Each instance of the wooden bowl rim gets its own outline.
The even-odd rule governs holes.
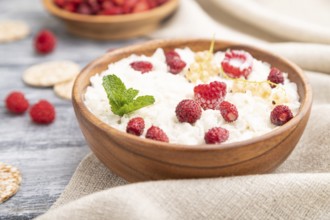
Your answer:
[[[126,22],[142,20],[149,19],[153,17],[161,17],[170,13],[177,8],[179,4],[179,0],[170,0],[158,7],[156,7],[148,11],[139,13],[120,15],[84,15],[76,13],[72,13],[64,10],[60,8],[54,4],[53,0],[43,0],[44,7],[52,14],[61,18],[65,19],[79,22],[94,23],[122,23]]]
[[[300,108],[296,116],[284,125],[280,126],[274,130],[262,135],[246,140],[229,143],[219,144],[206,144],[190,145],[161,142],[135,136],[112,127],[101,120],[90,111],[84,103],[83,96],[85,94],[86,88],[78,89],[83,77],[81,76],[88,74],[91,69],[96,65],[103,62],[103,59],[113,57],[120,54],[125,54],[128,52],[132,53],[146,47],[157,49],[159,47],[163,48],[172,43],[184,45],[189,43],[210,42],[210,39],[204,39],[199,38],[195,39],[177,39],[155,40],[125,47],[111,51],[101,56],[90,63],[80,72],[74,84],[72,95],[72,100],[78,107],[76,110],[81,112],[81,115],[90,123],[100,128],[103,132],[107,133],[111,132],[115,136],[120,136],[125,139],[131,139],[134,141],[140,142],[144,147],[156,150],[161,150],[165,148],[168,150],[179,151],[205,152],[214,151],[222,151],[233,148],[237,148],[251,145],[251,144],[264,141],[280,134],[288,132],[292,128],[296,127],[301,119],[308,116],[308,113],[312,104],[312,89],[302,69],[292,62],[280,56],[253,46],[231,41],[216,40],[216,44],[222,44],[231,45],[225,48],[238,47],[242,47],[257,51],[268,56],[271,56],[290,66],[296,73],[302,82],[305,95],[304,99],[300,100],[301,104]]]

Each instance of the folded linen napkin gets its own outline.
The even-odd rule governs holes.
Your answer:
[[[308,72],[308,76],[314,92],[314,101],[311,116],[304,135],[291,155],[277,170],[270,174],[194,180],[176,180],[158,181],[130,184],[104,167],[93,154],[88,155],[80,164],[67,187],[50,211],[38,218],[41,219],[194,219],[330,219],[330,117],[327,116],[330,109],[330,77],[324,73]],[[271,10],[270,3],[266,4],[259,0],[245,0],[242,6],[236,1],[221,1],[214,0],[210,2],[200,1],[182,0],[180,9],[174,17],[160,30],[151,35],[152,38],[189,37],[205,37],[209,38],[215,33],[217,38],[233,40],[255,45],[272,50],[289,58],[304,68],[325,73],[330,73],[330,45],[320,44],[329,42],[326,30],[323,38],[314,36],[302,37],[295,34],[285,33],[281,37],[297,41],[306,41],[305,43],[287,42],[268,43],[258,36],[258,30],[275,34],[249,17],[248,25],[245,18],[232,13],[230,5],[240,9],[243,15],[249,9],[254,11],[249,16],[259,15],[256,20],[262,19],[260,15],[262,10]],[[310,7],[317,11],[328,2],[317,0]],[[272,12],[274,22],[279,21],[279,25],[291,25],[275,18],[283,15]],[[240,26],[250,29],[248,34],[257,33],[251,36],[241,32]],[[209,16],[207,12],[216,11],[222,16]],[[287,1],[281,1],[281,8],[290,7]],[[248,8],[249,2],[259,5],[255,8]],[[301,26],[297,25],[293,31],[296,34]],[[237,21],[227,26],[230,19]],[[222,21],[222,17],[225,13],[226,20]],[[287,33],[291,29],[286,27]]]

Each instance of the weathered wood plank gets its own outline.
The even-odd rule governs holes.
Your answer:
[[[0,44],[0,160],[18,167],[22,171],[23,179],[20,191],[11,199],[0,205],[0,219],[30,219],[45,212],[59,196],[68,182],[79,162],[89,151],[75,119],[71,103],[56,97],[51,88],[39,89],[26,86],[21,80],[21,75],[25,68],[33,64],[50,60],[68,59],[79,63],[82,67],[92,60],[106,52],[108,49],[115,48],[145,40],[146,39],[137,39],[129,41],[105,42],[98,42],[90,40],[78,39],[66,33],[61,23],[45,12],[39,0],[13,0],[9,1],[0,1],[0,20],[11,19],[21,19],[27,22],[32,29],[32,34],[26,39],[17,42],[6,44]],[[13,116],[6,111],[3,101],[8,93],[13,90],[20,90],[24,92],[31,103],[35,103],[40,99],[47,99],[56,106],[57,118],[53,124],[46,126],[34,125],[27,114],[20,116]],[[36,55],[33,50],[33,34],[44,27],[53,30],[58,38],[58,45],[54,53],[44,56]]]

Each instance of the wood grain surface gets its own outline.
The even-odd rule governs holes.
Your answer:
[[[52,89],[40,89],[26,86],[21,80],[21,76],[24,70],[31,65],[50,60],[68,59],[76,62],[82,67],[92,60],[101,55],[110,49],[146,40],[142,38],[128,41],[106,42],[100,42],[76,38],[67,33],[61,23],[44,11],[40,0],[12,0],[10,1],[0,1],[0,20],[14,19],[23,20],[31,27],[32,31],[29,37],[23,40],[7,44],[0,44],[0,154],[0,161],[16,166],[22,171],[23,179],[20,191],[13,197],[6,202],[0,205],[0,219],[31,219],[47,211],[63,190],[81,159],[87,154],[89,150],[79,129],[74,115],[71,102],[56,97]],[[8,113],[4,107],[3,101],[8,93],[13,90],[19,90],[24,92],[31,103],[34,103],[41,99],[47,99],[55,105],[57,118],[53,124],[46,126],[39,126],[32,123],[28,115],[14,116]],[[49,55],[41,56],[34,53],[32,36],[41,28],[47,28],[55,32],[58,39],[56,51]]]

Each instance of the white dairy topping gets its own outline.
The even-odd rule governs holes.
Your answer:
[[[164,54],[162,49],[158,49],[151,57],[132,55],[115,63],[110,64],[107,70],[90,78],[91,86],[88,87],[85,96],[85,103],[89,110],[100,119],[111,126],[125,132],[127,124],[130,119],[138,116],[144,118],[146,126],[144,132],[141,137],[144,137],[147,130],[151,125],[158,126],[165,131],[171,143],[176,143],[192,145],[204,143],[204,134],[211,128],[220,126],[229,130],[229,138],[226,143],[244,140],[264,134],[276,128],[270,121],[270,113],[274,107],[271,98],[266,99],[253,95],[248,91],[245,93],[230,93],[233,81],[219,77],[213,77],[210,82],[217,80],[227,83],[227,94],[225,99],[237,106],[239,114],[238,120],[232,123],[225,122],[218,110],[204,110],[201,117],[195,124],[181,123],[176,119],[175,109],[178,103],[184,99],[193,99],[193,90],[194,86],[202,82],[189,83],[184,76],[184,70],[180,74],[174,75],[168,72]],[[153,95],[156,101],[153,105],[140,109],[128,115],[121,117],[113,114],[110,108],[106,93],[102,85],[102,77],[111,74],[116,74],[123,82],[127,88],[133,88],[139,90],[138,96],[147,95]],[[285,73],[285,78],[284,89],[272,89],[272,93],[279,92],[285,93],[289,100],[285,105],[289,106],[295,116],[300,106],[299,98],[296,84],[289,81]],[[270,65],[254,59],[252,72],[249,77],[249,80],[262,81],[266,81],[270,70]],[[153,70],[147,73],[143,74],[131,68],[130,63],[135,61],[150,61],[153,65]],[[187,63],[186,68],[194,61],[194,53],[188,48],[184,49],[176,49],[183,60]],[[221,61],[224,57],[224,52],[218,52],[214,54],[214,63],[220,66]]]

